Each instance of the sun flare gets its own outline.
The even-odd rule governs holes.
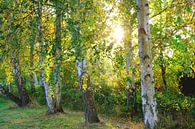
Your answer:
[[[120,25],[117,25],[114,29],[113,27],[114,31],[114,35],[113,35],[118,45],[121,44],[121,43],[123,39],[124,34],[123,29]]]

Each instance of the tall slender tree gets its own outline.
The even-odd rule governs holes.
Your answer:
[[[135,102],[136,104],[136,98],[135,81],[134,83],[135,75],[135,70],[134,65],[135,65],[133,61],[134,61],[134,55],[133,40],[133,32],[135,28],[136,30],[136,22],[137,12],[135,11],[136,3],[135,1],[123,0],[120,3],[120,9],[121,21],[123,21],[124,31],[125,35],[123,40],[125,49],[126,51],[126,77],[127,95],[127,108],[129,112],[131,108],[132,109],[131,112],[134,111],[136,111]]]
[[[46,79],[45,75],[46,73],[45,74],[45,69],[43,65],[45,61],[45,47],[43,43],[43,39],[42,24],[42,0],[38,0],[38,11],[37,9],[38,15],[38,40],[40,47],[40,51],[39,55],[40,53],[39,59],[40,67],[41,79],[41,83],[43,87],[44,85],[46,99],[48,108],[48,113],[50,114],[54,113],[54,109],[53,94],[50,89],[49,83]]]
[[[80,36],[81,36],[79,32],[79,27],[80,26],[76,25],[78,28],[74,28],[74,31],[72,32],[73,38],[73,42],[75,50],[77,72],[78,76],[80,89],[82,94],[84,109],[85,118],[85,122],[86,124],[91,123],[98,123],[99,121],[98,114],[97,116],[97,111],[95,106],[95,102],[93,93],[92,88],[90,77],[87,67],[86,58],[84,52],[84,50],[78,41],[80,41]]]
[[[13,71],[14,79],[16,83],[18,90],[19,97],[21,101],[22,105],[20,106],[28,106],[26,105],[30,103],[30,99],[24,86],[24,85],[21,75],[20,71],[19,58],[19,52],[18,48],[15,49],[13,49],[12,55],[12,59],[11,59]]]
[[[25,88],[23,77],[22,78],[21,61],[20,53],[22,46],[22,40],[21,32],[22,32],[20,28],[21,25],[16,22],[16,17],[18,17],[18,12],[10,11],[9,9],[11,4],[6,6],[8,8],[3,8],[6,10],[2,11],[2,12],[6,13],[6,17],[4,21],[4,22],[0,23],[3,25],[4,23],[6,32],[4,35],[4,40],[5,46],[7,45],[9,49],[10,50],[6,52],[7,54],[5,55],[12,55],[10,56],[10,60],[12,67],[12,72],[16,86],[17,86],[18,93],[18,97],[7,90],[1,85],[0,86],[0,92],[5,96],[16,103],[18,106],[23,107],[28,105],[31,101],[29,96],[26,90],[26,86]],[[12,4],[14,4],[13,2]],[[2,14],[1,16],[3,16]],[[3,5],[3,2],[2,3]]]
[[[31,94],[35,95],[35,82],[34,73],[35,75],[34,70],[34,51],[35,47],[34,47],[35,45],[36,35],[35,31],[36,33],[36,19],[34,18],[32,18],[30,22],[31,30],[31,35],[29,39],[30,45],[30,55],[29,59],[30,63],[30,71],[29,69],[30,75],[30,82]]]
[[[150,43],[150,35],[149,20],[148,15],[149,17],[149,5],[148,0],[137,0],[138,22],[138,26],[139,50],[140,58],[141,76],[141,80],[142,94],[141,92],[142,98],[142,106],[144,117],[144,128],[147,129],[154,129],[156,125],[157,121],[156,100],[154,94],[155,94],[154,85],[154,81],[152,67],[152,59]]]
[[[99,118],[98,118],[96,109],[94,101],[93,91],[92,90],[90,76],[87,69],[86,59],[84,57],[83,59],[79,57],[77,57],[76,64],[77,64],[77,68],[79,81],[80,89],[82,93],[82,96],[84,105],[85,121],[87,123],[95,123],[99,122]]]
[[[62,13],[60,7],[60,2],[61,1],[57,0],[54,2],[55,6],[56,19],[55,22],[55,43],[53,47],[54,49],[54,67],[53,72],[54,82],[53,80],[54,86],[54,108],[55,112],[63,112],[62,106],[61,103],[61,74],[60,76],[61,72],[61,64],[62,54],[61,37],[61,25]]]
[[[69,21],[69,27],[72,34],[72,46],[74,47],[75,51],[76,63],[78,78],[80,88],[82,95],[83,102],[84,108],[85,122],[86,124],[91,123],[96,123],[100,122],[99,117],[98,119],[97,111],[95,106],[95,102],[92,85],[90,77],[88,70],[86,56],[86,52],[84,43],[82,43],[86,40],[82,40],[82,36],[81,31],[81,25],[84,24],[85,20],[84,16],[86,13],[79,10],[81,7],[81,1],[79,0],[78,1],[74,3],[73,1],[72,6],[73,7],[74,5],[74,8],[71,9],[72,13],[72,17]],[[78,17],[75,18],[74,15],[82,17],[79,20]],[[86,5],[90,3],[90,5],[92,1],[89,1]],[[85,2],[83,1],[82,5],[84,5]],[[82,9],[85,10],[85,7]],[[84,30],[82,30],[82,31],[86,31]]]
[[[130,110],[130,106],[134,107],[135,105],[135,99],[136,101],[135,96],[136,98],[135,83],[134,81],[135,77],[135,70],[133,62],[133,53],[132,40],[131,40],[127,42],[126,45],[126,76],[127,80],[126,81],[126,85],[128,90],[127,91],[127,106],[128,110]],[[130,68],[131,70],[131,76],[130,73]]]

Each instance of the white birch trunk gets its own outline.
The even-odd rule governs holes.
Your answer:
[[[61,103],[61,74],[60,76],[61,70],[61,62],[62,64],[61,59],[62,54],[61,47],[61,10],[59,8],[60,4],[59,6],[59,1],[56,1],[55,4],[56,15],[55,28],[55,44],[54,48],[55,46],[54,59],[54,67],[53,71],[54,75],[54,108],[55,112],[63,112],[62,106]]]
[[[46,99],[48,108],[48,113],[50,114],[54,113],[54,108],[53,97],[51,93],[50,92],[49,83],[46,81],[45,76],[45,69],[43,65],[44,61],[44,56],[42,52],[44,52],[43,38],[42,29],[42,0],[38,0],[38,18],[39,16],[38,23],[38,41],[40,45],[40,56],[39,61],[41,69],[41,84],[44,86]]]
[[[35,86],[40,84],[39,83],[37,76],[35,71],[34,73],[34,84]]]
[[[139,49],[140,59],[141,75],[142,99],[142,106],[144,117],[144,125],[145,129],[154,129],[156,125],[157,121],[156,101],[155,97],[154,96],[155,92],[154,87],[154,83],[152,67],[152,60],[150,44],[150,36],[149,21],[148,17],[149,13],[149,5],[148,0],[137,0],[138,16],[138,30],[139,36],[138,34],[140,48]]]
[[[15,49],[12,53],[12,60],[11,58],[12,63],[12,67],[13,71],[14,79],[17,85],[19,97],[21,99],[22,105],[22,106],[26,106],[30,101],[30,99],[23,84],[23,83],[20,72],[19,59],[19,53],[17,49]]]
[[[78,76],[79,79],[80,89],[82,93],[82,96],[84,105],[85,121],[86,124],[91,123],[96,123],[100,122],[99,120],[95,106],[94,98],[93,93],[91,86],[90,77],[88,73],[86,61],[86,59],[82,59],[80,58],[76,60]],[[87,87],[84,87],[85,86]]]
[[[76,63],[78,76],[80,88],[82,95],[84,107],[85,118],[85,122],[86,124],[91,123],[96,123],[100,122],[99,118],[98,117],[95,105],[95,100],[93,94],[90,77],[89,73],[88,73],[86,60],[84,52],[84,50],[82,47],[80,31],[80,20],[76,21],[72,20],[74,21],[74,28],[72,31],[72,40],[75,51]],[[80,7],[80,3],[78,0],[78,7]],[[78,11],[80,10],[75,10]]]

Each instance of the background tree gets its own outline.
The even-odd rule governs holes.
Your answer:
[[[82,35],[80,32],[86,30],[81,30],[81,25],[85,24],[85,14],[83,14],[88,12],[84,12],[84,11],[88,11],[87,5],[89,4],[93,5],[92,1],[80,2],[80,0],[76,1],[78,2],[72,2],[74,8],[71,9],[72,15],[71,19],[70,19],[68,24],[70,30],[72,34],[72,43],[73,47],[75,50],[75,54],[77,70],[78,77],[80,89],[82,94],[84,109],[85,117],[85,121],[87,124],[90,123],[95,123],[99,122],[99,118],[98,118],[94,100],[93,91],[89,73],[88,72],[87,61],[85,56],[86,51],[84,47],[85,46],[82,40]],[[79,20],[79,15],[82,17],[84,17],[84,19]],[[85,10],[82,12],[80,12],[79,8]],[[84,5],[84,9],[82,6],[80,5]]]
[[[61,76],[61,66],[62,54],[61,37],[61,24],[62,16],[62,12],[60,8],[61,2],[58,0],[54,2],[55,6],[55,12],[56,16],[55,23],[55,43],[53,47],[54,55],[54,63],[53,74],[52,72],[53,76],[54,80],[53,79],[54,91],[54,96],[55,102],[54,100],[55,105],[54,103],[55,112],[63,112],[62,106],[61,103],[61,89],[62,85],[61,80],[62,79]]]
[[[43,40],[42,23],[42,0],[39,0],[38,3],[38,19],[39,17],[38,22],[38,40],[40,47],[40,54],[39,59],[40,67],[41,79],[41,83],[43,87],[44,85],[46,100],[47,100],[48,112],[50,114],[54,113],[55,112],[54,107],[54,99],[53,92],[50,85],[49,84],[47,77],[45,77],[49,75],[46,75],[46,71],[44,66],[46,55],[46,50]]]

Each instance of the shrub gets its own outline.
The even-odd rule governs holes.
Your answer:
[[[166,91],[164,92],[157,92],[156,94],[158,106],[158,111],[163,112],[170,112],[174,114],[176,112],[186,113],[187,112],[193,112],[194,102],[195,102],[195,98],[188,97],[181,94],[179,94],[172,92]]]

